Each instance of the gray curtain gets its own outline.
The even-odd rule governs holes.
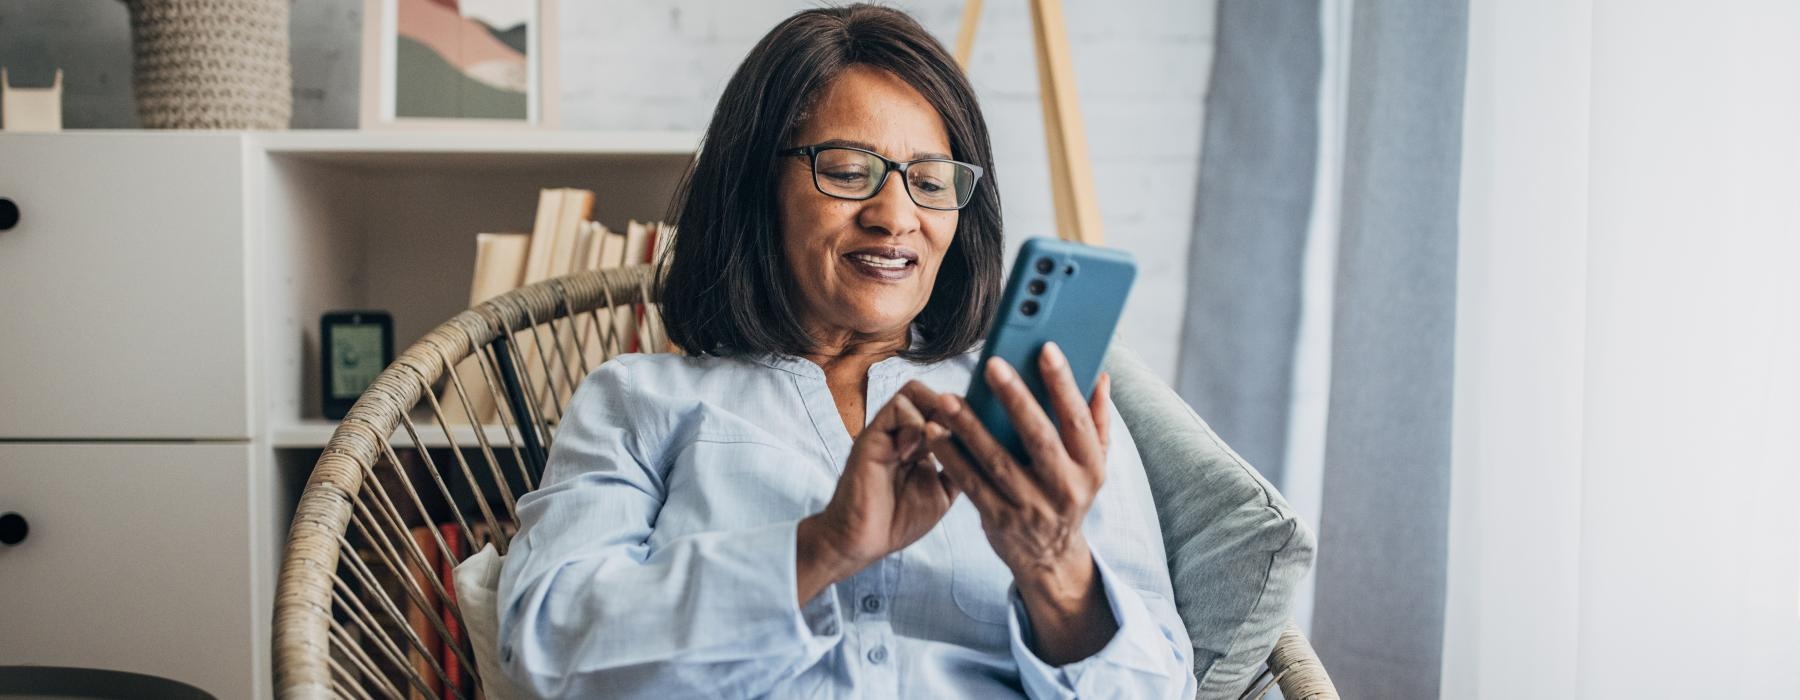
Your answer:
[[[1332,366],[1312,635],[1322,659],[1347,698],[1439,698],[1445,592],[1461,127],[1468,9],[1465,0],[1384,0],[1355,2],[1349,64],[1343,182],[1333,326]]]
[[[1302,258],[1313,196],[1318,120],[1317,98],[1321,65],[1319,2],[1315,1],[1219,0],[1215,56],[1206,102],[1204,133],[1177,389],[1229,444],[1274,483],[1282,483],[1295,341],[1298,330]]]
[[[1321,658],[1346,698],[1437,698],[1440,689],[1448,509],[1458,192],[1467,0],[1363,0],[1353,3],[1333,312],[1332,365],[1312,634]],[[1320,5],[1317,1],[1219,0],[1217,53],[1209,93],[1178,388],[1225,439],[1277,484],[1283,482],[1304,253],[1315,170],[1321,64]]]

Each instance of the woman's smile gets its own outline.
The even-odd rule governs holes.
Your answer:
[[[842,260],[857,273],[874,280],[884,282],[893,282],[905,280],[915,275],[919,257],[917,253],[909,248],[894,246],[875,246],[856,250],[841,256]]]

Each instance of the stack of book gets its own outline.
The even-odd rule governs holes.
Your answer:
[[[471,522],[468,538],[455,522],[432,526],[413,526],[409,533],[427,565],[419,567],[409,553],[399,552],[410,587],[401,579],[374,548],[359,548],[358,556],[366,563],[376,585],[362,587],[358,602],[378,622],[376,631],[354,623],[346,627],[354,643],[363,649],[380,681],[363,680],[361,686],[378,688],[383,680],[409,700],[463,700],[482,697],[467,665],[475,660],[457,614],[451,612],[456,603],[454,580],[455,565],[490,542],[493,530],[486,522]],[[405,667],[395,664],[394,651],[405,650]],[[510,538],[515,526],[503,521],[500,526]],[[369,633],[385,637],[385,641],[368,640]],[[396,621],[395,612],[405,618],[405,626]],[[436,538],[441,537],[445,547],[440,548]],[[446,547],[452,556],[442,556]]]
[[[655,262],[671,241],[675,230],[663,223],[631,221],[624,232],[615,232],[591,220],[595,202],[594,192],[576,189],[543,189],[532,233],[481,233],[476,236],[475,268],[469,301],[472,306],[521,286],[572,273]],[[572,387],[559,386],[559,391],[545,391],[546,377],[580,376],[578,369],[562,367],[566,358],[579,358],[588,370],[616,354],[658,349],[640,347],[640,337],[659,337],[660,319],[653,307],[643,304],[611,309],[610,324],[594,322],[609,320],[607,314],[583,314],[558,325],[564,348],[538,350],[537,340],[559,337],[547,324],[539,326],[535,335],[529,329],[516,332],[517,360],[532,378],[531,395],[544,397],[546,403],[563,400]],[[498,421],[496,404],[478,360],[470,356],[455,367],[456,376],[468,393],[469,407],[465,408],[455,383],[447,383],[440,398],[446,418],[454,423],[469,424],[471,410],[479,423],[490,424]]]

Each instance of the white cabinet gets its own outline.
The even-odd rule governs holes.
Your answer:
[[[0,139],[0,197],[11,199],[21,210],[18,226],[0,233],[0,389],[0,439],[249,439],[247,280],[242,138],[232,135],[181,134],[149,139],[133,134],[13,134]]]
[[[271,696],[270,628],[275,575],[292,509],[333,425],[320,416],[316,327],[322,311],[373,308],[393,312],[399,350],[467,305],[476,233],[530,230],[541,187],[583,187],[599,194],[595,218],[621,231],[627,219],[660,220],[699,143],[697,134],[666,132],[391,132],[239,133],[71,132],[52,134],[0,133],[0,196],[18,203],[20,222],[0,235],[0,513],[20,512],[31,526],[25,543],[0,547],[0,665],[43,664],[116,669],[160,676],[195,685],[223,699]]]
[[[221,698],[254,698],[263,675],[253,640],[261,630],[249,610],[273,568],[252,558],[249,444],[54,444],[0,443],[0,513],[18,513],[30,527],[23,542],[0,546],[0,665],[44,665],[115,669],[165,677],[193,685]]]

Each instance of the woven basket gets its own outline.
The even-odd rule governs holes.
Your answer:
[[[139,115],[143,127],[162,129],[287,129],[292,109],[289,51],[289,0],[125,0],[130,12],[134,49],[134,82]]]

